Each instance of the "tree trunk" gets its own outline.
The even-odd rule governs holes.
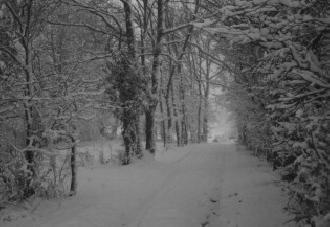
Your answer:
[[[124,103],[124,108],[121,119],[122,121],[122,135],[124,143],[125,149],[124,157],[122,157],[122,164],[126,165],[130,163],[130,154],[134,154],[141,158],[142,155],[140,140],[140,132],[139,111],[140,105],[131,106],[126,104],[137,99],[139,94],[139,90],[135,90],[128,98],[126,95],[127,91],[124,89],[122,103]],[[127,58],[128,62],[125,69],[126,73],[131,75],[132,79],[135,79],[140,76],[137,73],[134,69],[136,67],[137,63],[135,45],[135,35],[133,26],[132,11],[132,4],[131,0],[122,0],[124,8],[125,16],[126,36],[127,52]],[[123,88],[128,90],[136,88],[131,87],[127,88]]]
[[[26,130],[26,146],[30,146],[33,145],[33,140],[32,121],[33,121],[32,116],[32,107],[27,105],[25,105],[25,112]],[[28,161],[28,169],[30,169],[34,175],[35,171],[34,170],[34,151],[30,150],[28,150],[25,152],[25,156],[27,163]]]
[[[172,80],[174,72],[175,67],[172,67],[172,62],[170,62],[170,66],[171,70],[170,69],[169,77],[166,88],[165,101],[166,105],[167,117],[167,141],[168,143],[172,143],[172,126],[173,122],[172,115],[173,102],[171,107],[170,98],[170,93],[173,97],[173,86]],[[172,97],[172,101],[173,99]]]
[[[75,136],[71,136],[72,147],[71,148],[71,156],[70,160],[71,170],[71,182],[70,191],[70,195],[75,195],[77,192],[77,173],[76,156],[76,141],[74,137]]]
[[[204,94],[204,106],[203,123],[203,142],[207,142],[208,136],[208,103],[209,89],[209,85],[208,80],[206,80],[206,84]]]
[[[136,146],[135,151],[135,155],[139,158],[141,158],[143,155],[141,147],[141,138],[140,134],[141,136],[140,127],[140,116],[138,115],[136,116],[137,118],[135,122],[135,134],[136,138],[135,145]]]
[[[202,130],[201,125],[202,127],[201,119],[202,115],[201,117],[202,113],[202,98],[201,89],[201,85],[199,85],[200,96],[199,100],[198,113],[198,143],[201,143],[202,141]]]
[[[177,146],[182,146],[182,139],[181,135],[180,130],[179,120],[176,120],[176,127],[177,141]]]
[[[209,105],[208,107],[209,91],[209,78],[207,77],[206,87],[204,95],[204,111],[203,128],[204,142],[207,142],[209,130],[208,132],[208,111]]]
[[[160,123],[161,131],[161,135],[163,142],[164,147],[166,147],[167,141],[166,123],[166,118],[164,109],[163,94],[163,83],[164,85],[162,70],[161,72],[161,76],[160,80],[161,84],[161,92],[159,94],[160,106],[161,118],[162,118]]]
[[[209,89],[206,89],[205,95],[204,98],[204,108],[203,125],[203,142],[207,142],[208,136],[208,103]]]
[[[188,136],[187,123],[184,117],[183,118],[181,122],[181,129],[182,133],[181,131],[182,137],[182,145],[187,145],[188,143]]]
[[[158,83],[160,71],[160,56],[162,47],[163,27],[163,19],[164,13],[163,8],[164,0],[157,0],[157,7],[158,5],[157,14],[157,35],[155,43],[153,50],[153,60],[151,72],[151,88],[150,92],[148,109],[146,112],[146,148],[150,153],[154,154],[156,149],[156,144],[155,115],[156,109],[158,102],[158,95],[159,87]]]
[[[145,149],[148,150],[151,148],[151,124],[150,126],[151,122],[151,114],[149,109],[146,109],[145,112],[145,143],[146,141],[145,145]]]
[[[181,144],[182,139],[181,141],[180,125],[178,116],[178,112],[177,105],[174,99],[174,92],[173,85],[169,88],[171,88],[171,97],[173,112],[173,117],[175,122],[175,126],[177,142],[177,146],[181,146],[182,142]]]
[[[167,143],[172,143],[172,114],[171,110],[172,108],[170,104],[170,101],[169,96],[166,95],[165,98],[166,107],[167,115]]]
[[[160,99],[160,109],[162,118],[161,123],[162,134],[161,132],[164,147],[166,147],[167,141],[166,125],[165,115],[164,110],[163,100],[161,96]]]
[[[132,19],[131,3],[132,4],[130,0],[125,0],[127,1],[122,1],[123,3],[125,13],[125,17],[126,35],[126,40],[129,60],[131,64],[134,64],[136,59],[135,58],[135,37]]]
[[[202,141],[207,142],[208,138],[208,119],[206,115],[205,117],[206,113],[204,116],[203,125],[203,134],[204,140]]]
[[[33,129],[34,116],[33,115],[33,103],[29,99],[33,97],[34,93],[32,83],[33,85],[33,78],[32,59],[32,55],[31,51],[32,49],[31,42],[28,36],[23,38],[22,39],[22,43],[24,48],[25,54],[25,68],[24,70],[25,74],[26,88],[25,95],[27,96],[27,100],[25,104],[24,103],[25,110],[26,132],[26,146],[31,146],[35,145],[36,138],[34,138],[35,133]],[[32,173],[34,177],[36,173],[35,171],[34,158],[34,151],[32,150],[27,150],[25,153],[25,157],[28,164],[28,168]],[[28,10],[27,14],[31,14],[31,10]],[[32,8],[32,5],[29,5],[28,8]],[[27,28],[30,24],[30,22],[28,21]],[[28,4],[32,4],[31,2]]]
[[[149,107],[145,112],[145,118],[146,128],[145,132],[146,136],[146,150],[149,150],[150,153],[154,154],[156,150],[156,141],[155,122],[155,118],[156,106],[149,106]]]
[[[187,125],[187,121],[185,101],[185,95],[183,77],[182,70],[182,66],[180,65],[178,65],[178,73],[180,77],[179,94],[181,105],[181,115],[182,113],[181,122],[181,145],[187,145],[188,141]]]
[[[134,139],[132,133],[132,128],[130,116],[130,110],[127,108],[126,107],[123,111],[122,116],[122,120],[121,118],[122,124],[122,134],[125,150],[123,155],[124,155],[121,159],[122,165],[128,165],[130,162],[130,152],[132,148],[132,142]]]
[[[204,111],[203,126],[203,130],[204,142],[207,142],[208,138],[208,132],[209,134],[208,125],[208,107],[209,109],[208,103],[210,87],[210,78],[211,66],[211,62],[208,58],[206,61],[206,68],[205,81],[204,100]],[[207,40],[206,47],[205,47],[208,51],[210,47],[210,40]]]

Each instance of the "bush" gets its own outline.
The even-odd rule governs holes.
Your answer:
[[[32,175],[34,174],[29,170],[23,154],[12,149],[8,147],[4,148],[2,145],[0,156],[0,186],[2,194],[0,194],[0,202],[19,201],[24,199],[34,194]]]

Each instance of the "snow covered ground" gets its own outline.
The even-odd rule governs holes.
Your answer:
[[[60,200],[37,200],[25,204],[25,208],[11,208],[0,212],[0,226],[5,227],[13,226],[36,227],[40,226],[51,227],[190,227],[223,227],[232,226],[253,227],[290,226],[283,224],[291,218],[282,211],[287,199],[285,194],[276,182],[277,178],[269,166],[251,155],[241,147],[231,144],[202,144],[200,145],[192,145],[182,148],[176,148],[158,152],[155,158],[147,154],[145,159],[128,166],[110,165],[90,167],[80,167],[79,172],[79,191],[76,196]]]

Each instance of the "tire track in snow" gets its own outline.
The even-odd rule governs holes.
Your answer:
[[[163,191],[166,190],[166,187],[169,183],[173,177],[180,167],[179,164],[182,162],[191,154],[191,150],[189,150],[189,151],[176,161],[168,165],[170,166],[174,166],[174,168],[169,172],[161,185],[150,194],[151,195],[144,199],[140,202],[140,208],[138,214],[135,214],[131,221],[128,222],[130,223],[123,223],[122,226],[135,227],[140,226],[140,224],[141,224],[139,220],[145,215],[148,210],[152,205],[154,198]],[[138,223],[136,223],[137,221],[138,219]]]
[[[219,151],[219,145],[206,145],[202,145],[191,147],[192,150],[179,162],[175,163],[174,169],[168,174],[161,187],[154,191],[137,216],[135,216],[135,220],[124,226],[133,227],[160,227],[164,226],[179,227],[190,227],[194,226],[199,227],[206,215],[209,211],[210,207],[209,201],[211,197],[216,196],[220,193],[221,171],[224,161],[223,157],[223,152]]]

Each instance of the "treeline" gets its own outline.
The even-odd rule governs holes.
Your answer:
[[[59,196],[66,192],[65,185],[69,184],[70,195],[77,193],[77,180],[76,180],[79,146],[79,141],[96,138],[91,132],[106,135],[110,125],[114,138],[120,121],[124,153],[121,164],[130,164],[132,157],[142,158],[144,148],[150,152],[155,154],[157,137],[161,138],[164,145],[175,143],[180,147],[192,142],[206,142],[208,137],[209,101],[211,87],[216,81],[223,68],[219,66],[214,49],[215,42],[209,34],[195,29],[192,23],[203,17],[209,4],[198,0],[184,1],[160,0],[117,1],[99,0],[82,1],[78,0],[0,0],[0,176],[0,203],[24,199],[32,195]]]
[[[211,18],[196,25],[204,28],[211,33],[218,42],[217,47],[225,57],[229,70],[228,76],[229,80],[226,95],[221,97],[220,101],[228,106],[236,116],[236,122],[239,134],[239,140],[257,153],[266,155],[269,161],[273,162],[274,169],[280,168],[283,179],[290,181],[290,190],[292,198],[288,204],[288,210],[295,214],[295,220],[302,223],[309,223],[315,226],[326,226],[329,220],[330,202],[330,64],[330,10],[329,1],[317,0],[312,1],[298,0],[287,1],[281,0],[259,1],[249,1],[245,0],[221,2],[210,12]]]

